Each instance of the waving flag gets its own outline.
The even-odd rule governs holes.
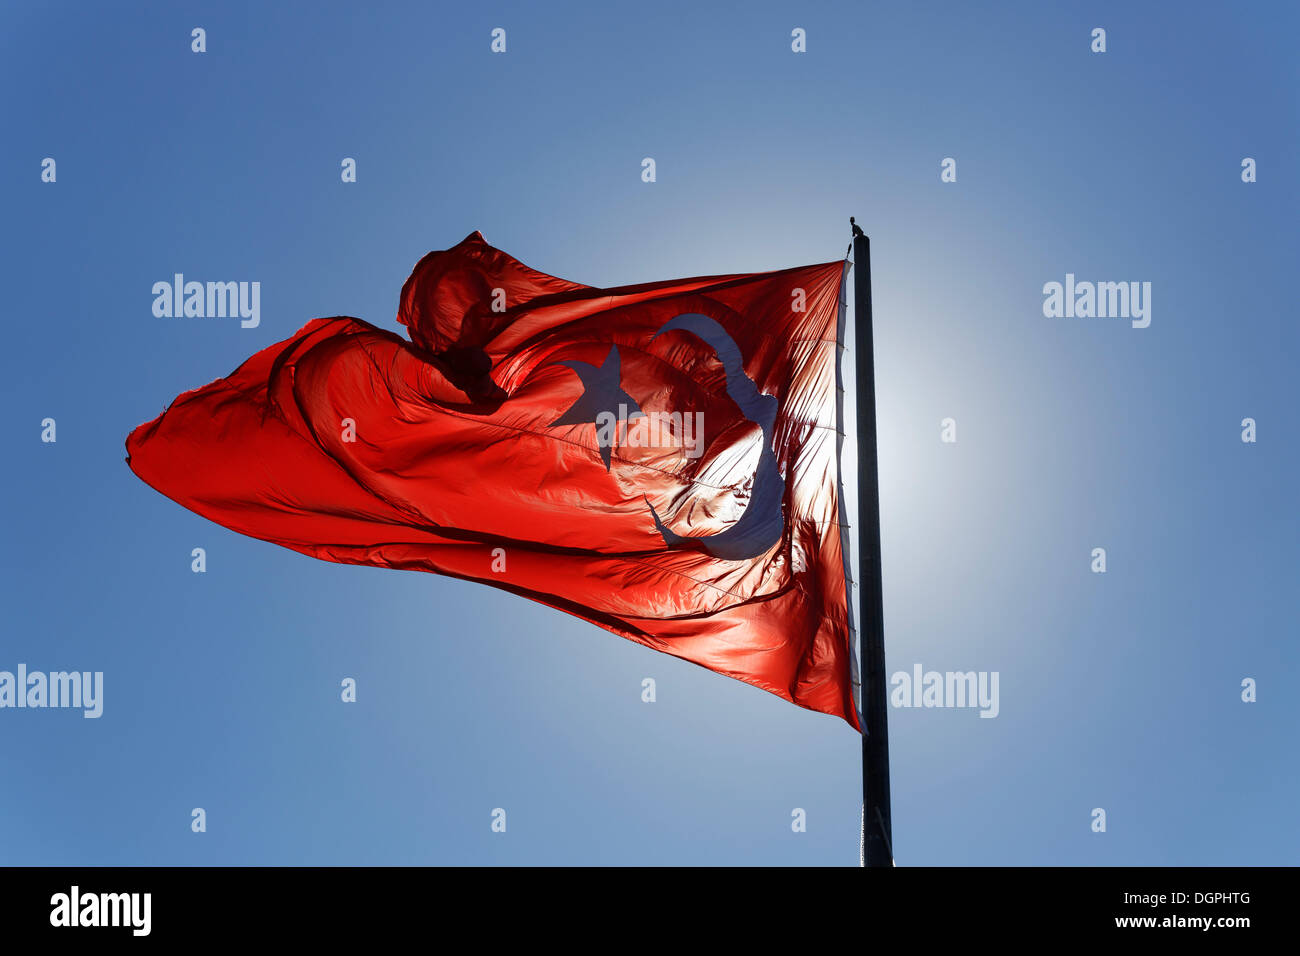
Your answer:
[[[127,439],[128,462],[139,478],[185,507],[232,530],[330,561],[439,573],[495,586],[568,612],[648,647],[683,658],[859,727],[839,502],[838,349],[843,261],[766,273],[682,279],[609,289],[592,288],[536,272],[472,234],[452,249],[426,255],[403,286],[398,316],[411,340],[348,317],[314,319],[287,340],[260,351],[229,376],[178,397],[158,419],[138,427]]]

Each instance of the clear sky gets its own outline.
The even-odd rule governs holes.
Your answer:
[[[955,3],[519,4],[6,4],[0,15],[4,291],[4,609],[0,669],[104,671],[104,713],[0,709],[0,864],[857,864],[860,742],[849,726],[497,590],[429,575],[328,564],[223,530],[151,491],[124,464],[123,438],[181,392],[212,380],[316,316],[349,314],[393,330],[400,286],[419,257],[480,228],[491,242],[541,270],[596,286],[826,262],[843,255],[853,213],[873,237],[887,669],[999,672],[999,716],[952,708],[891,710],[894,837],[899,864],[1282,864],[1300,861],[1297,670],[1297,330],[1294,312],[1300,88],[1296,5]],[[151,286],[179,272],[193,279],[260,281],[261,321],[155,318]],[[1151,320],[1045,318],[1043,285],[1080,280],[1151,282]],[[358,680],[358,702],[340,702],[342,678]],[[207,573],[190,572],[192,548],[207,549]],[[207,833],[190,832],[192,808],[207,810]],[[358,182],[340,182],[342,158],[356,159]],[[657,679],[657,703],[641,702],[642,678]],[[192,28],[206,29],[207,53],[191,53]],[[1256,159],[1258,182],[1242,183],[1242,158]],[[1095,547],[1107,549],[1107,573],[1090,571]],[[807,53],[791,52],[792,29],[806,29]],[[656,159],[657,182],[641,182],[642,158]],[[1242,679],[1258,681],[1258,702],[1242,702]],[[1091,53],[1093,28],[1106,29],[1107,52]],[[494,27],[506,29],[506,53],[489,50]],[[490,831],[495,807],[507,810],[507,833]],[[792,809],[806,810],[807,833],[791,832]],[[57,442],[40,441],[45,417],[57,420]],[[1245,417],[1257,420],[1257,442],[1240,440]],[[1106,809],[1106,833],[1091,831],[1093,808]],[[56,159],[56,182],[41,182],[43,158]],[[956,421],[956,443],[939,440],[943,419]]]

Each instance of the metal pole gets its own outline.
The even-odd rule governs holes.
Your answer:
[[[866,866],[893,866],[888,744],[888,699],[883,634],[883,589],[880,560],[881,548],[870,259],[869,239],[856,228],[853,241],[854,271],[856,402],[858,451],[859,580],[861,636],[861,673],[864,719],[862,742],[864,821],[864,862]]]

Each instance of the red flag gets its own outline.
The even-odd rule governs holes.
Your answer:
[[[693,278],[609,289],[592,288],[538,273],[473,234],[454,248],[424,256],[403,287],[398,317],[412,341],[349,317],[315,319],[289,339],[258,352],[229,376],[178,397],[163,414],[127,437],[128,464],[142,480],[189,509],[233,530],[325,560],[432,572],[487,583],[566,611],[641,644],[702,665],[858,727],[838,497],[837,347],[843,261],[759,274]]]

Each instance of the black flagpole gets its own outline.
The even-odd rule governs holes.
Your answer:
[[[861,651],[860,674],[865,724],[862,741],[863,799],[863,862],[866,867],[893,866],[888,747],[888,703],[883,634],[883,590],[880,559],[881,548],[870,259],[869,239],[850,218],[853,227],[856,399],[858,475],[859,573]]]

